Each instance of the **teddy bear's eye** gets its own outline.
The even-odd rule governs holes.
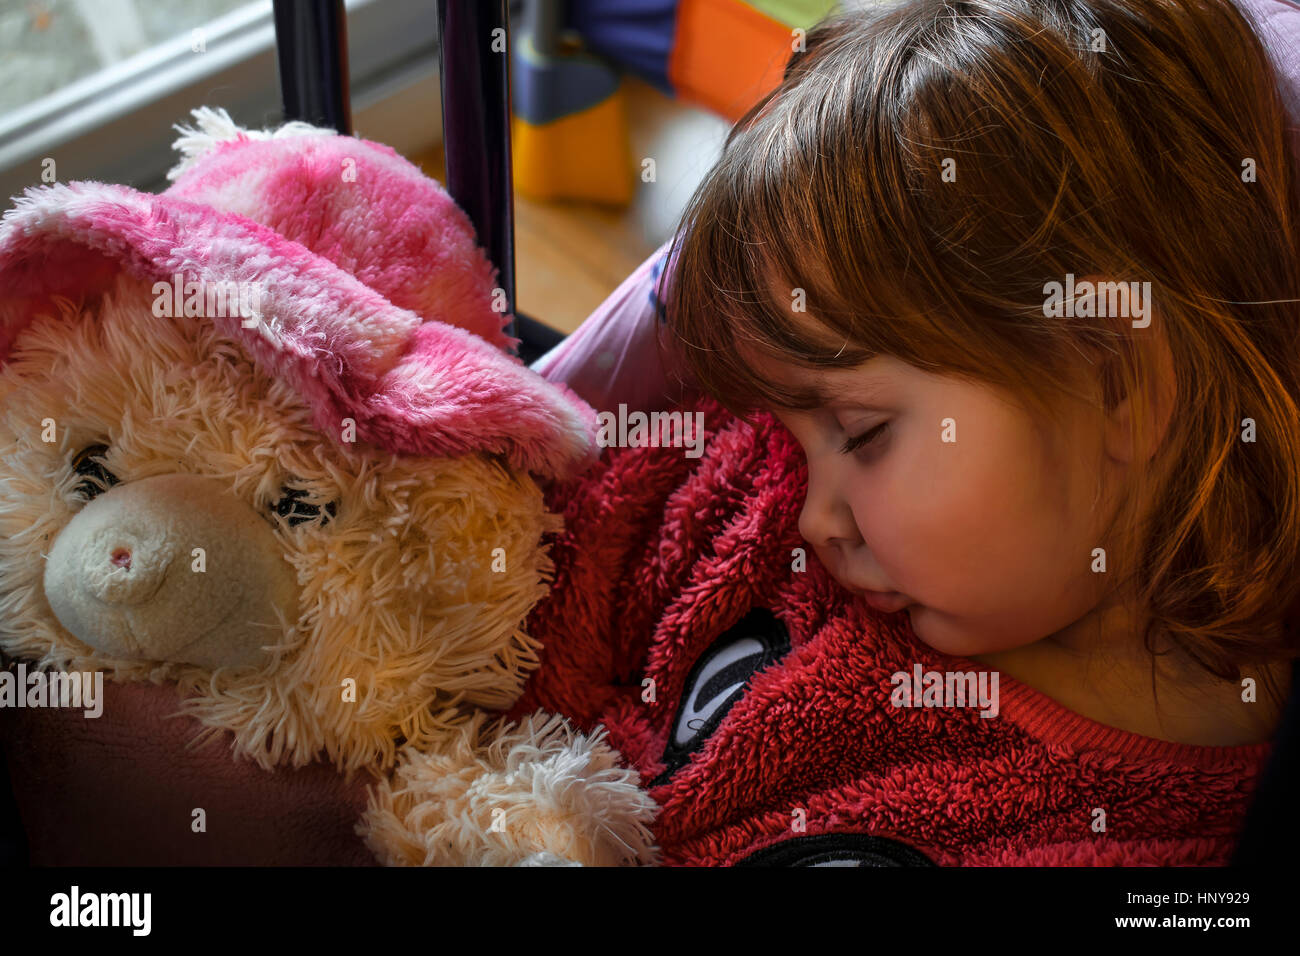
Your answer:
[[[93,444],[83,449],[75,455],[71,463],[73,471],[84,479],[76,485],[75,493],[89,501],[121,481],[105,467],[102,459],[109,449],[106,444]]]
[[[324,523],[335,516],[337,511],[336,501],[329,501],[324,507],[325,517],[322,518],[322,506],[302,500],[309,494],[305,489],[284,487],[283,496],[270,507],[274,514],[287,519],[288,523],[292,526],[319,519]]]

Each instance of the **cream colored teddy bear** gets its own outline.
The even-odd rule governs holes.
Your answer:
[[[370,772],[377,783],[359,830],[381,861],[394,864],[613,864],[654,862],[653,804],[599,729],[589,737],[550,713],[505,726],[485,709],[504,710],[518,697],[539,649],[520,624],[546,592],[552,569],[544,537],[562,525],[545,507],[540,483],[579,472],[594,456],[595,414],[574,395],[546,383],[506,353],[491,271],[466,220],[438,185],[384,147],[295,124],[275,133],[246,134],[222,114],[201,111],[176,184],[160,197],[94,182],[28,189],[0,230],[0,537],[0,650],[34,670],[101,672],[108,681],[177,681],[188,713],[210,734],[231,731],[235,750],[270,771],[324,759],[346,773]]]

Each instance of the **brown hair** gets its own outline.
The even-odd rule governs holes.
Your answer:
[[[1241,665],[1293,659],[1297,634],[1278,623],[1300,596],[1300,343],[1300,186],[1271,62],[1251,23],[1227,0],[920,0],[842,12],[818,23],[786,68],[784,81],[734,125],[721,158],[694,193],[673,243],[674,270],[663,291],[671,351],[693,382],[742,418],[763,407],[811,408],[817,400],[757,374],[748,357],[757,353],[805,368],[849,368],[879,354],[1004,389],[1037,413],[1050,416],[1090,361],[1107,408],[1125,395],[1141,410],[1152,379],[1151,336],[1158,333],[1173,357],[1178,398],[1164,440],[1128,490],[1122,530],[1106,540],[1111,570],[1149,616],[1145,640],[1164,633],[1210,673],[1237,681]],[[1045,316],[1045,285],[1072,273],[1151,283],[1154,318],[1145,330],[1111,318]],[[1257,444],[1241,441],[1245,417],[1256,421]],[[796,290],[806,295],[806,317],[791,309]]]

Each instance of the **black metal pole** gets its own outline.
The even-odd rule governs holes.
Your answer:
[[[273,0],[278,67],[285,120],[302,120],[317,126],[330,127],[345,135],[352,134],[350,105],[346,23],[344,0]]]
[[[515,315],[513,188],[510,140],[510,50],[508,42],[508,12],[506,0],[437,0],[446,190],[474,224],[478,241],[496,267],[508,314]],[[517,335],[512,320],[506,328],[508,335]]]

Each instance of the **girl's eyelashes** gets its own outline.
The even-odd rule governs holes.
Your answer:
[[[849,437],[840,450],[844,454],[850,454],[871,444],[887,426],[887,422],[878,425],[857,436]]]

